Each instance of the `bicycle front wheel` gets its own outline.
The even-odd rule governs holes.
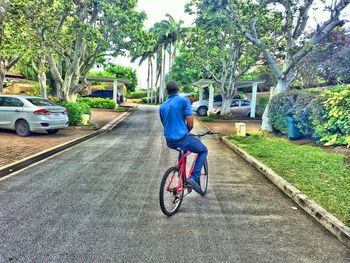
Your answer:
[[[207,193],[208,183],[208,164],[207,159],[206,159],[201,171],[200,182],[201,189],[202,191],[201,195],[203,196]]]
[[[160,189],[159,197],[160,205],[162,211],[165,215],[170,216],[174,215],[178,210],[182,202],[184,193],[182,184],[182,180],[179,168],[175,167],[170,167],[165,173],[161,182]]]

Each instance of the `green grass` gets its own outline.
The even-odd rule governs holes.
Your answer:
[[[350,226],[350,169],[346,164],[346,159],[345,155],[326,152],[319,148],[310,146],[300,146],[290,143],[286,139],[269,137],[256,133],[250,136],[244,137],[229,136],[228,139],[271,168],[277,173],[334,215],[348,226]]]
[[[215,120],[216,119],[214,115],[207,115],[209,116],[200,117],[200,120],[204,122],[210,122]]]

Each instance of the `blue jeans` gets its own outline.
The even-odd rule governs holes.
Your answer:
[[[172,149],[175,149],[180,148],[186,152],[189,151],[193,153],[197,153],[199,155],[198,156],[195,163],[194,169],[192,173],[192,177],[193,177],[197,180],[199,180],[201,174],[201,170],[203,166],[207,156],[208,151],[205,145],[196,137],[192,135],[187,135],[186,137],[178,141],[173,142],[171,141],[167,141],[167,146]]]

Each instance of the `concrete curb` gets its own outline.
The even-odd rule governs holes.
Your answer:
[[[0,168],[0,179],[11,174],[23,169],[30,165],[34,164],[43,160],[51,156],[85,141],[95,137],[105,132],[110,131],[114,128],[129,115],[133,112],[134,109],[130,109],[129,111],[125,112],[100,129],[92,133],[75,139],[53,147],[23,159]]]
[[[342,242],[346,247],[350,248],[350,227],[348,227],[343,223],[319,205],[305,195],[299,190],[276,173],[270,168],[265,165],[252,156],[247,153],[224,137],[220,139],[230,148],[238,154],[238,155],[249,163],[262,173],[273,183],[303,209]]]

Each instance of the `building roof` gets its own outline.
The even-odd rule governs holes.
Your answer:
[[[235,81],[235,86],[239,89],[250,87],[252,87],[254,83],[261,84],[265,83],[265,80],[239,80]],[[211,79],[202,79],[194,83],[193,84],[193,85],[201,88],[207,87],[211,84],[215,84],[215,81]],[[228,84],[228,81],[225,82]]]
[[[130,84],[131,82],[131,81],[125,78],[113,78],[97,77],[86,77],[86,80],[89,81],[103,82],[112,83],[115,81],[113,80],[117,80],[117,82],[125,84]]]

